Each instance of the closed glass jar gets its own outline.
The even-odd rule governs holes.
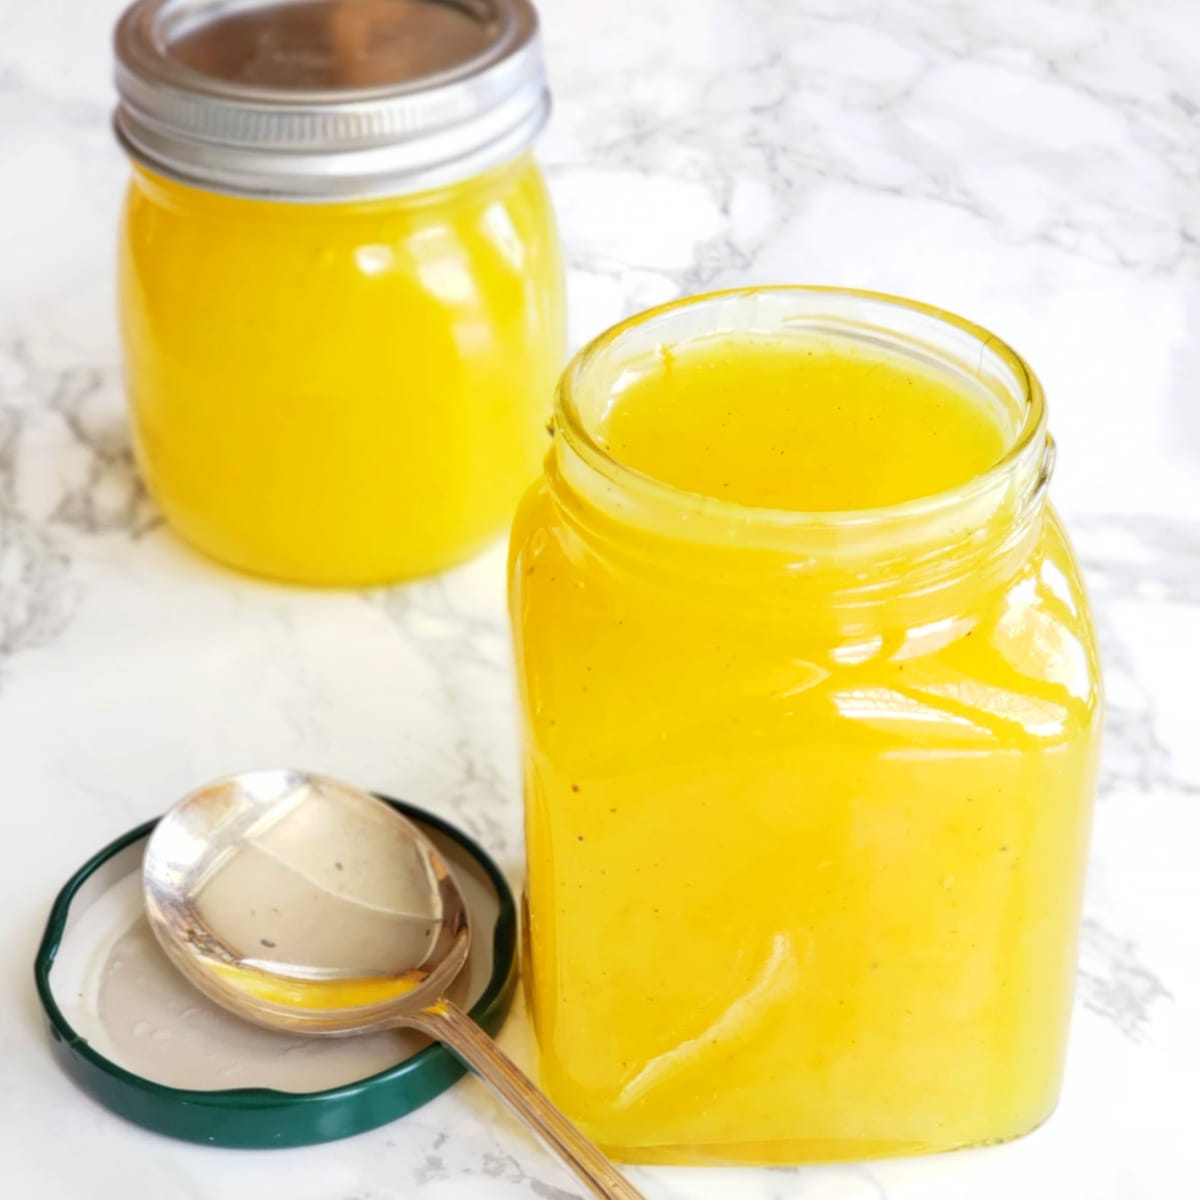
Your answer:
[[[1057,1099],[1066,1039],[1102,708],[1096,648],[1077,564],[1045,495],[1052,459],[1040,386],[1021,358],[987,332],[925,305],[864,293],[797,287],[706,296],[641,315],[602,336],[579,355],[560,382],[552,450],[517,515],[511,546],[510,598],[524,722],[530,959],[527,980],[545,1086],[563,1109],[614,1155],[641,1162],[785,1162],[919,1153],[1013,1138],[1043,1121]],[[951,486],[882,506],[802,511],[723,499],[722,482],[755,488],[775,470],[776,446],[764,432],[706,493],[677,486],[681,444],[706,451],[729,437],[763,372],[729,385],[752,338],[794,357],[796,396],[778,391],[778,404],[826,404],[822,386],[802,392],[807,353],[836,351],[865,381],[877,355],[898,385],[930,378],[986,410],[999,437],[996,460]],[[672,468],[659,477],[614,421],[639,378],[643,396],[687,360],[695,396],[682,386],[668,399],[722,419],[664,426],[642,442]],[[889,441],[909,437],[908,417],[885,434],[878,472],[818,445],[808,470],[829,468],[831,493],[870,495]]]
[[[525,0],[331,0],[278,4],[141,0],[118,26],[118,133],[136,163],[122,219],[119,259],[120,322],[135,447],[146,479],[172,526],[194,546],[235,567],[281,579],[320,584],[371,584],[434,571],[469,556],[506,526],[544,448],[544,428],[564,346],[563,267],[548,193],[528,147],[548,111],[534,12]]]

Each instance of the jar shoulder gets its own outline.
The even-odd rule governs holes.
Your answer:
[[[498,170],[426,194],[379,199],[310,204],[259,199],[210,192],[135,168],[127,188],[120,237],[132,245],[169,241],[173,255],[203,254],[208,258],[250,258],[261,261],[317,254],[327,263],[364,248],[385,245],[416,263],[436,261],[440,257],[474,253],[488,246],[529,268],[550,257],[557,264],[558,236],[548,189],[535,160],[528,154]],[[369,265],[376,275],[383,264],[377,259]]]
[[[816,618],[810,608],[770,612],[624,571],[595,552],[564,519],[543,483],[529,491],[515,521],[510,549],[510,601],[524,687],[542,704],[582,704],[603,720],[601,705],[636,685],[641,701],[665,725],[734,719],[751,710],[762,723],[827,722],[843,736],[891,732],[901,738],[945,735],[965,744],[1042,744],[1086,734],[1097,726],[1102,708],[1100,665],[1082,576],[1060,519],[1050,511],[1024,565],[1004,585],[960,610],[897,624],[886,606],[851,632]]]
[[[559,368],[565,339],[564,269],[549,198],[535,162],[529,158],[500,177],[443,196],[329,206],[261,201],[204,193],[137,170],[128,189],[119,238],[118,259],[121,305],[131,334],[188,344],[187,362],[212,353],[211,342],[258,342],[268,348],[287,339],[304,359],[319,354],[333,362],[325,348],[336,344],[345,352],[394,357],[394,338],[431,346],[444,362],[511,355],[514,345],[531,347],[540,365],[529,385],[544,394],[553,381],[541,364]],[[186,327],[179,314],[193,315]]]

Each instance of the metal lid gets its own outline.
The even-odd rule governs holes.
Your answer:
[[[316,201],[420,191],[471,176],[509,159],[528,145],[547,119],[549,106],[535,12],[529,0],[139,0],[122,15],[115,32],[118,137],[131,155],[155,171],[213,190],[298,201]]]

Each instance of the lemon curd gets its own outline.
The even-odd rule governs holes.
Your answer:
[[[175,529],[198,548],[233,566],[265,575],[318,584],[374,583],[434,571],[470,554],[505,526],[544,449],[544,427],[563,348],[562,272],[553,219],[543,180],[526,155],[486,176],[416,196],[326,204],[289,204],[206,192],[136,168],[125,209],[120,259],[120,307],[135,445],[146,480]]]
[[[871,508],[898,503],[960,484],[994,464],[1005,451],[1004,434],[996,418],[975,398],[938,375],[912,368],[895,356],[830,340],[785,341],[748,335],[737,338],[721,337],[676,351],[662,351],[645,371],[626,381],[599,431],[610,453],[624,464],[682,490],[754,507],[820,511]]]
[[[820,289],[771,289],[701,298],[636,318],[592,343],[564,376],[545,480],[526,495],[512,536],[510,597],[524,716],[530,965],[527,981],[546,1088],[565,1111],[616,1156],[648,1162],[779,1162],[918,1153],[1011,1138],[1037,1126],[1055,1105],[1064,1055],[1101,713],[1098,662],[1080,577],[1059,521],[1044,501],[1052,455],[1038,382],[1009,348],[969,324],[908,301]]]

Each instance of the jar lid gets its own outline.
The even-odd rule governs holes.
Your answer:
[[[120,18],[115,31],[117,106],[114,122],[118,137],[132,157],[158,172],[214,191],[295,201],[321,201],[421,191],[466,178],[506,161],[529,145],[548,117],[549,105],[535,11],[529,0],[137,0]]]
[[[57,1061],[81,1088],[118,1115],[157,1132],[189,1141],[236,1148],[270,1148],[314,1144],[363,1132],[411,1112],[450,1087],[466,1070],[449,1049],[405,1030],[343,1038],[312,1038],[259,1028],[225,1012],[192,987],[161,950],[147,923],[142,899],[141,863],[154,820],[135,828],[102,849],[68,880],[53,905],[35,964],[36,983]],[[486,853],[460,830],[419,809],[381,796],[415,823],[437,847],[464,894],[474,930],[470,955],[450,994],[486,1031],[497,1033],[511,1004],[516,980],[516,908],[504,876]]]

